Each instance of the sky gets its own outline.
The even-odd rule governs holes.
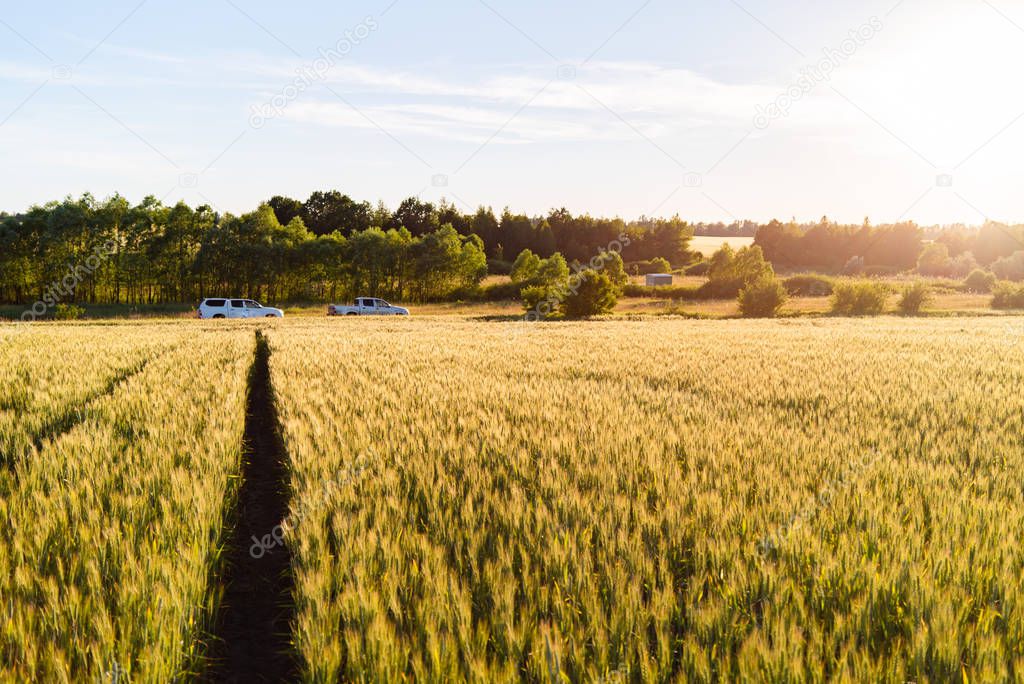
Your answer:
[[[42,2],[0,5],[0,210],[17,211],[67,195],[119,193],[135,202],[147,195],[240,213],[279,193],[304,200],[313,190],[337,189],[353,197],[396,206],[404,197],[451,201],[467,212],[483,205],[536,215],[557,207],[604,216],[679,216],[690,221],[832,219],[844,222],[914,220],[924,225],[1024,220],[1019,152],[1024,144],[1024,0],[693,0],[543,1],[535,0],[391,0],[285,3],[262,0],[118,0],[92,3]]]

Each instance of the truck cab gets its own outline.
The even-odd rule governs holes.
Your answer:
[[[338,305],[330,304],[327,312],[329,316],[345,315],[349,316],[362,315],[409,315],[409,310],[402,307],[394,306],[382,299],[369,297],[360,297],[355,300],[354,304],[349,306]]]

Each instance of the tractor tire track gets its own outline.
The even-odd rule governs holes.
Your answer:
[[[210,662],[203,680],[214,682],[283,682],[296,680],[298,671],[291,641],[291,631],[294,613],[293,582],[290,570],[291,556],[287,544],[276,542],[261,553],[252,553],[258,545],[253,541],[267,538],[288,514],[288,459],[280,433],[269,369],[270,348],[261,332],[257,332],[256,352],[249,380],[240,483],[234,509],[229,515],[228,538],[221,575],[213,591],[224,590],[214,625],[209,654]]]

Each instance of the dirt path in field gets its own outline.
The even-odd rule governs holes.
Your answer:
[[[278,430],[269,369],[269,349],[265,339],[257,333],[257,347],[249,385],[245,428],[242,479],[232,535],[225,551],[226,568],[222,581],[226,587],[215,628],[210,671],[204,680],[216,682],[286,682],[296,679],[295,661],[290,642],[290,620],[294,613],[289,548],[278,542],[280,529],[274,530],[287,515],[288,498],[286,453]]]

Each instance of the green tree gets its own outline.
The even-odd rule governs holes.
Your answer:
[[[774,277],[774,269],[765,259],[760,246],[752,245],[735,251],[726,243],[710,259],[708,274],[708,283],[704,286],[705,292],[713,296],[728,297],[736,297],[743,288],[752,283]]]
[[[626,272],[622,258],[617,252],[610,251],[601,253],[602,264],[600,271],[608,276],[612,283],[621,289],[629,282],[629,278]]]
[[[403,201],[393,215],[391,220],[390,227],[394,228],[405,227],[415,238],[437,230],[440,226],[437,211],[433,204],[421,201],[415,197],[410,197]]]
[[[303,206],[302,217],[306,226],[315,235],[319,236],[338,231],[345,235],[369,228],[372,224],[372,208],[367,202],[357,202],[335,190],[325,192],[319,191],[312,193]]]
[[[948,248],[944,243],[934,242],[926,246],[918,259],[917,266],[917,270],[921,275],[937,277],[946,277],[951,275],[952,264],[949,255]]]
[[[510,275],[512,282],[526,282],[536,278],[541,265],[541,259],[528,249],[524,249],[517,257],[513,265]]]
[[[580,273],[579,281],[576,288],[568,292],[561,303],[561,309],[566,318],[579,318],[593,316],[607,313],[613,310],[617,302],[620,290],[606,273],[589,270]]]
[[[536,280],[543,285],[550,286],[565,282],[568,279],[570,271],[567,263],[564,257],[559,253],[555,253],[550,257],[541,261],[536,274]]]
[[[304,212],[304,208],[303,203],[295,199],[278,195],[271,198],[268,203],[273,210],[279,222],[284,226],[294,218],[303,216]]]

